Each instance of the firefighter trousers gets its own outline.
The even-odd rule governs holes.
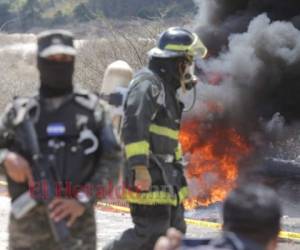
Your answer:
[[[134,227],[126,231],[117,239],[113,241],[103,248],[105,250],[153,250],[154,246],[156,242],[160,236],[165,235],[166,231],[171,227],[175,228],[184,233],[186,232],[186,224],[184,218],[184,209],[182,205],[177,206],[159,205],[142,205],[130,204],[130,209],[133,223]]]

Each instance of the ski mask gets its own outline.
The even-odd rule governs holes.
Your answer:
[[[41,95],[45,97],[55,97],[65,95],[73,92],[73,86],[72,81],[74,70],[74,60],[67,62],[61,62],[53,61],[38,57],[38,67],[40,74],[40,83],[41,81],[40,91]]]
[[[76,51],[74,47],[73,36],[70,32],[63,30],[50,30],[41,33],[38,37],[38,50],[37,65],[40,75],[40,80],[41,84],[40,89],[40,94],[45,97],[57,97],[72,93],[73,89],[72,81],[74,70],[74,66]],[[63,55],[73,56],[73,60],[69,61],[56,61],[48,59],[49,57],[62,54]]]

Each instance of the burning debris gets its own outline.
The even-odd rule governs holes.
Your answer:
[[[190,185],[195,187],[198,193],[194,193],[198,199],[192,198],[186,201],[185,206],[188,208],[193,208],[199,206],[206,206],[216,202],[222,201],[233,187],[238,176],[238,164],[240,159],[250,154],[250,147],[242,137],[232,128],[217,127],[217,126],[204,128],[202,122],[191,121],[184,124],[180,137],[184,152],[190,152],[190,157],[187,172],[187,176],[190,180]],[[200,193],[197,187],[201,186]]]
[[[181,134],[181,141],[184,151],[189,153],[187,174],[190,179],[193,197],[186,203],[187,207],[195,207],[201,205],[207,205],[224,199],[227,193],[235,184],[236,180],[245,167],[245,162],[261,162],[255,160],[267,157],[279,157],[283,159],[295,159],[300,153],[299,149],[300,141],[293,131],[299,131],[300,109],[300,31],[296,28],[300,28],[299,1],[259,1],[203,0],[198,2],[200,9],[200,13],[196,21],[202,25],[197,28],[198,33],[211,51],[210,57],[205,62],[199,62],[199,67],[202,71],[200,78],[207,81],[198,85],[198,100],[193,110],[186,115]]]

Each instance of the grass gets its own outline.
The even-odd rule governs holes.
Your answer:
[[[96,91],[100,89],[105,69],[111,63],[117,60],[125,60],[136,70],[147,64],[147,51],[154,46],[154,39],[160,31],[164,28],[163,24],[154,22],[144,25],[124,25],[127,29],[120,29],[120,26],[116,27],[110,23],[105,24],[106,30],[105,37],[101,38],[98,37],[86,40],[81,48],[78,49],[78,55],[76,59],[76,72],[74,78],[74,82],[88,89]],[[20,95],[32,95],[37,89],[39,80],[36,65],[35,54],[31,52],[26,52],[19,50],[1,50],[4,45],[25,44],[35,43],[37,38],[33,35],[14,35],[0,34],[0,81],[1,91],[2,95],[0,99],[0,110],[3,110],[7,103],[11,100],[13,96]]]

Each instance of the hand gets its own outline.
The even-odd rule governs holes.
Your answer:
[[[148,169],[146,166],[142,165],[139,165],[134,167],[135,173],[135,178],[134,185],[138,190],[145,191],[149,191],[152,184],[152,180]]]
[[[24,183],[27,181],[30,186],[34,186],[34,181],[31,169],[29,164],[26,159],[25,159],[21,156],[13,152],[8,152],[4,160],[4,166],[6,170],[8,176],[14,181],[18,183]]]
[[[180,247],[182,240],[183,236],[181,232],[180,232],[174,228],[169,228],[171,229],[168,229],[166,236],[163,236],[159,238],[154,248],[154,250],[178,250]]]
[[[68,217],[67,226],[70,227],[72,226],[78,217],[82,216],[86,208],[75,199],[56,198],[50,203],[49,208],[51,211],[50,216],[54,221],[58,222]]]
[[[183,234],[181,232],[174,228],[169,228],[167,232],[167,238],[169,239],[171,246],[172,249],[179,249],[183,238]]]

